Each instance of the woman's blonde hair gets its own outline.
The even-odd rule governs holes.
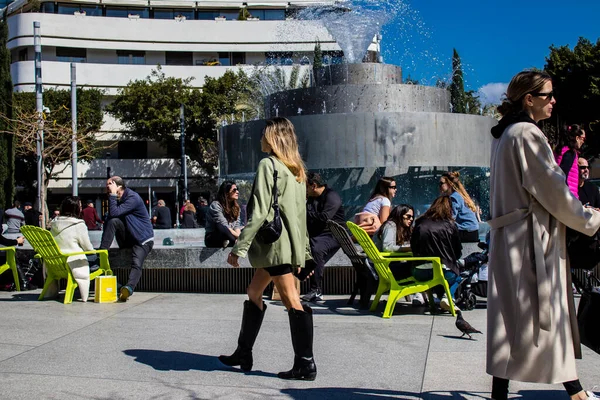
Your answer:
[[[447,172],[441,175],[452,188],[452,189],[460,194],[463,198],[468,208],[475,212],[477,208],[474,202],[470,197],[462,184],[459,179],[460,175],[459,171],[450,171],[452,172]]]
[[[187,203],[184,208],[184,211],[193,211],[191,212],[196,213],[196,209],[194,205],[191,203]]]
[[[306,171],[304,163],[300,155],[299,151],[297,138],[293,124],[288,119],[281,117],[277,117],[266,121],[266,126],[264,130],[264,136],[267,144],[271,147],[271,151],[293,174],[298,182],[306,182]]]

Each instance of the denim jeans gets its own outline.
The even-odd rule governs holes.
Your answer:
[[[461,277],[450,270],[443,270],[444,274],[444,277],[448,283],[452,296],[454,299],[456,289],[461,281]],[[413,267],[412,272],[414,278],[418,281],[427,281],[433,279],[433,268],[421,268]],[[437,290],[436,294],[442,295],[444,290]]]

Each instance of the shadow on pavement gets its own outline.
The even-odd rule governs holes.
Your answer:
[[[134,358],[136,362],[148,365],[156,370],[165,371],[188,371],[192,370],[207,371],[242,371],[237,368],[227,367],[220,363],[217,357],[207,355],[175,351],[166,351],[147,349],[129,349],[122,352],[125,354]],[[276,377],[277,374],[254,370],[245,374],[250,375],[272,377]]]
[[[345,400],[349,399],[358,400],[404,399],[409,400],[423,399],[424,400],[447,400],[454,399],[461,400],[466,399],[470,400],[489,399],[490,393],[486,392],[454,391],[449,391],[445,392],[437,391],[418,393],[400,391],[376,389],[352,388],[328,387],[330,388],[292,388],[282,389],[281,393],[287,395],[296,400],[311,399]],[[564,400],[568,394],[563,390],[524,390],[517,393],[511,393],[508,399],[537,400],[535,399],[554,400]]]
[[[37,301],[40,295],[39,293],[14,292],[10,298],[4,298],[0,299],[0,303],[2,301]]]

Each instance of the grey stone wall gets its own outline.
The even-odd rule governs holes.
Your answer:
[[[327,86],[345,84],[380,84],[387,85],[400,84],[403,82],[402,77],[402,70],[400,66],[390,64],[374,63],[359,63],[355,64],[343,64],[326,66],[319,69],[315,69],[316,84],[319,86]]]
[[[301,115],[373,112],[429,112],[446,113],[450,112],[450,96],[448,90],[432,87],[400,84],[390,85],[352,84],[350,85],[320,86],[274,93],[266,99],[267,118],[278,116],[288,117]]]
[[[467,167],[489,167],[491,140],[490,129],[497,123],[493,118],[471,115],[445,113],[394,112],[390,113],[365,113],[310,115],[290,117],[295,126],[300,144],[300,151],[309,169],[360,168],[384,168],[389,175],[406,173],[410,167],[458,166]],[[221,177],[255,172],[258,162],[265,156],[260,150],[260,140],[265,121],[253,121],[248,123],[229,125],[222,129],[220,138],[221,144],[220,173]]]

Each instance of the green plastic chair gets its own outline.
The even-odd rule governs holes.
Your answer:
[[[16,289],[17,291],[21,291],[20,286],[19,277],[16,265],[15,247],[1,247],[0,251],[6,251],[6,263],[0,266],[0,274],[1,274],[10,269],[12,272]]]
[[[100,268],[96,271],[90,274],[90,281],[101,275],[113,275],[108,259],[108,250],[95,250],[82,252],[68,253],[62,253],[51,233],[47,230],[34,226],[22,226],[21,231],[36,253],[36,257],[43,260],[47,275],[43,289],[38,300],[43,300],[46,293],[52,282],[62,279],[67,279],[67,285],[65,293],[64,304],[71,304],[77,284],[67,263],[68,257],[78,255],[98,254],[100,259]]]
[[[379,276],[379,285],[374,299],[370,309],[372,312],[376,311],[380,298],[384,293],[389,291],[387,303],[383,314],[383,318],[391,318],[396,304],[399,299],[409,295],[427,291],[439,285],[443,286],[450,305],[450,309],[453,316],[456,315],[448,283],[445,279],[439,257],[413,257],[411,253],[398,253],[380,252],[367,233],[357,225],[350,221],[346,222],[349,229],[368,257],[373,263]],[[433,279],[426,281],[417,281],[413,278],[409,278],[401,280],[396,280],[389,268],[389,263],[397,261],[430,261],[433,265]],[[432,294],[428,292],[430,304],[433,304]]]

